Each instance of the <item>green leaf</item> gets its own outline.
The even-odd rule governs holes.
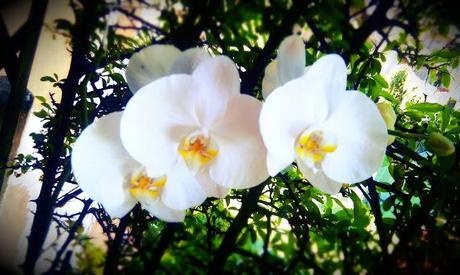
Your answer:
[[[460,120],[460,112],[458,111],[454,111],[452,114],[454,117]]]
[[[370,224],[370,220],[369,216],[365,215],[363,215],[354,219],[352,225],[362,228],[366,227]]]
[[[238,239],[237,243],[239,246],[243,246],[246,242],[248,238],[249,234],[249,230],[245,230],[242,234],[240,238]]]
[[[393,205],[395,200],[395,197],[393,196],[388,197],[384,202],[383,201],[382,207],[384,211],[389,211]]]
[[[351,216],[351,213],[349,209],[345,207],[345,206],[338,198],[332,197],[332,198],[343,210],[348,216]]]
[[[51,82],[53,83],[57,81],[52,77],[50,76],[44,76],[40,78],[41,81],[46,82]]]
[[[379,90],[376,94],[376,96],[380,96],[390,101],[391,103],[396,104],[397,102],[396,98],[391,94],[388,92],[384,90]]]
[[[47,101],[46,100],[43,96],[35,96],[36,99],[43,103]]]
[[[281,234],[278,232],[276,232],[273,237],[271,241],[273,244],[279,242],[281,239]]]
[[[115,81],[119,83],[125,83],[125,80],[121,74],[117,73],[113,73],[112,75],[111,73],[111,78]]]
[[[354,216],[355,218],[359,217],[363,215],[367,212],[361,200],[353,190],[351,190],[350,197],[352,199],[354,207]]]
[[[406,108],[408,109],[406,110],[412,110],[424,112],[439,112],[443,110],[444,108],[441,104],[435,103],[429,103],[426,102],[422,103],[418,103],[412,104]]]
[[[304,203],[306,206],[309,212],[310,212],[317,217],[321,217],[321,214],[319,209],[317,205],[311,201],[309,200],[305,201],[304,202]]]
[[[249,227],[249,231],[248,229],[250,236],[251,240],[253,243],[256,242],[257,238],[257,235],[254,229],[251,227],[250,229]]]
[[[449,88],[450,83],[451,79],[450,74],[445,72],[443,72],[441,78],[441,83],[445,88]]]
[[[40,118],[43,118],[41,119],[48,117],[48,113],[44,110],[41,110],[37,112],[32,113],[37,117]]]
[[[460,126],[456,126],[458,127],[455,127],[451,129],[444,133],[447,135],[451,134],[454,135],[459,134],[460,132]]]
[[[419,120],[425,117],[424,113],[420,111],[413,110],[411,111],[406,111],[404,114],[411,118],[415,120]]]
[[[449,124],[450,120],[450,112],[449,108],[444,108],[444,109],[441,114],[442,114],[441,127],[441,132],[444,132]]]
[[[389,85],[385,79],[380,75],[375,75],[374,77],[375,81],[379,84],[384,88],[388,88],[389,86]]]

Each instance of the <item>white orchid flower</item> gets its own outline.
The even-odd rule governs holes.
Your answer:
[[[275,89],[268,97],[261,111],[260,122],[261,133],[268,152],[267,157],[268,173],[273,176],[290,164],[295,161],[306,179],[314,186],[325,192],[333,194],[339,191],[343,183],[349,184],[359,182],[371,177],[374,172],[378,170],[383,160],[387,141],[387,131],[386,126],[375,104],[366,96],[358,91],[346,91],[346,67],[342,58],[337,55],[327,55],[315,62],[304,75],[300,70],[286,70],[292,77],[298,74],[296,78]],[[280,64],[285,61],[278,56]],[[291,57],[291,62],[297,61]]]
[[[262,83],[262,89],[263,97],[267,98],[270,93],[275,89],[280,86],[293,79],[301,76],[307,72],[310,66],[305,67],[305,48],[304,43],[301,37],[297,35],[291,35],[284,39],[280,45],[278,51],[278,57],[274,60],[266,67],[264,77]]]
[[[144,86],[157,79],[169,75],[182,73],[187,74],[191,74],[198,65],[198,64],[207,59],[211,58],[205,49],[201,48],[192,48],[182,52],[172,45],[151,45],[132,55],[129,61],[126,71],[126,77],[129,88],[134,93]]]
[[[138,200],[151,213],[163,220],[171,222],[182,221],[185,216],[185,209],[201,204],[207,196],[192,177],[186,179],[187,171],[178,174],[164,175],[157,175],[157,177],[150,177],[146,171],[145,166],[133,159],[122,145],[120,137],[120,122],[123,112],[117,112],[99,119],[85,129],[75,143],[72,158],[74,174],[82,190],[95,200],[103,205],[106,210],[111,216],[120,217],[128,213]],[[128,85],[133,93],[152,81],[173,73],[187,73],[191,74],[197,65],[211,56],[202,48],[193,48],[182,52],[172,45],[151,45],[132,55],[127,67],[126,74]],[[181,198],[181,203],[174,203],[174,199],[170,199],[171,194]],[[169,205],[164,203],[163,200],[168,201]]]
[[[209,196],[224,197],[230,188],[249,188],[259,184],[268,177],[266,166],[263,160],[267,154],[259,132],[258,125],[261,103],[252,97],[239,94],[239,75],[234,63],[227,57],[219,56],[201,62],[191,75],[179,74],[164,77],[150,83],[139,90],[128,103],[121,121],[121,139],[128,152],[139,162],[144,164],[149,175],[156,177],[165,174],[180,174],[185,173],[183,177],[189,177],[199,182]],[[182,199],[173,195],[165,200],[166,204],[182,204]]]
[[[115,112],[96,120],[84,130],[75,142],[71,159],[74,175],[81,188],[89,197],[102,204],[107,212],[113,217],[121,217],[128,213],[133,207],[138,202],[153,215],[164,221],[173,222],[183,221],[185,214],[185,209],[202,203],[205,199],[206,195],[192,176],[186,177],[187,171],[152,177],[146,171],[145,166],[133,159],[123,146],[120,137],[120,122],[123,112]],[[181,199],[181,204],[170,203],[179,198]]]

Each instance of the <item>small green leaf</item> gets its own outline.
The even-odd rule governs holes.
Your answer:
[[[444,132],[449,124],[450,120],[450,112],[449,108],[444,108],[444,109],[441,114],[442,114],[441,127],[441,132]]]
[[[44,76],[40,78],[41,81],[46,82],[51,82],[53,83],[57,81],[52,77],[50,76]]]
[[[447,72],[443,72],[441,78],[441,83],[445,88],[449,88],[451,79],[450,74]]]
[[[125,83],[125,80],[121,74],[117,73],[113,73],[112,75],[111,73],[111,78],[115,81],[119,83]]]
[[[248,238],[249,234],[249,230],[245,230],[242,234],[240,238],[238,239],[237,243],[239,246],[243,246],[246,242]]]
[[[36,99],[43,103],[47,101],[46,100],[43,96],[35,96]]]
[[[383,203],[382,207],[384,211],[389,211],[393,205],[395,200],[395,197],[393,196],[391,196],[387,198]]]
[[[32,113],[37,117],[40,118],[43,118],[41,119],[48,117],[48,113],[44,110],[41,110],[37,112]]]

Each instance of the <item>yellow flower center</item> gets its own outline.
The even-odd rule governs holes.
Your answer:
[[[325,157],[327,153],[332,153],[337,149],[337,145],[333,136],[329,135],[326,140],[325,135],[323,131],[315,130],[317,131],[310,131],[302,134],[299,138],[296,147],[296,151],[298,155],[304,163],[311,167],[315,167],[322,162]]]
[[[129,191],[131,195],[135,198],[145,197],[156,198],[160,195],[162,188],[165,186],[167,178],[165,176],[158,178],[152,178],[147,176],[144,172],[140,172],[135,174],[131,177]]]
[[[178,151],[185,161],[188,167],[193,170],[197,170],[205,165],[214,159],[217,155],[218,151],[215,145],[211,143],[211,138],[202,134],[192,134],[184,139],[182,143],[179,146]]]

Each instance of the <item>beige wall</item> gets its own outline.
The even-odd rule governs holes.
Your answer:
[[[32,216],[31,211],[35,206],[28,201],[37,196],[40,188],[39,181],[40,172],[35,171],[18,178],[10,177],[7,183],[7,187],[0,206],[0,266],[17,269],[17,265],[23,262],[27,243],[26,238],[30,229]],[[39,81],[42,76],[56,73],[61,77],[65,77],[70,65],[70,55],[65,44],[65,39],[59,36],[53,37],[52,33],[44,27],[40,37],[28,84],[28,88],[35,96],[39,95],[48,98],[50,92],[55,92],[59,99],[59,90],[53,89],[51,83]],[[10,34],[14,34],[27,19],[30,7],[30,1],[22,0],[13,3],[1,11]],[[68,6],[68,1],[62,0],[50,0],[45,18],[45,24],[51,25],[56,18],[67,18],[72,20],[73,16],[72,10]],[[29,134],[41,128],[41,123],[35,116],[29,116],[21,140],[18,152],[31,153],[33,144]],[[40,109],[39,103],[35,100],[33,110]],[[46,265],[39,269],[44,270]]]

